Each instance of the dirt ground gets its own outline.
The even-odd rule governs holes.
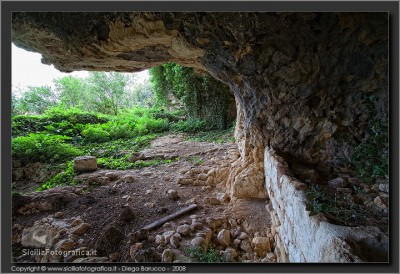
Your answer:
[[[35,233],[45,233],[48,240],[53,237],[53,244],[48,241],[41,246],[55,248],[96,250],[96,260],[103,261],[131,262],[136,261],[167,261],[166,249],[172,250],[174,257],[173,261],[188,261],[187,249],[194,245],[193,239],[203,233],[212,235],[204,236],[207,242],[221,252],[233,252],[230,261],[260,261],[263,256],[255,257],[239,247],[240,243],[246,240],[246,235],[234,243],[232,239],[239,238],[235,234],[245,233],[251,239],[257,236],[268,236],[270,223],[269,215],[266,209],[266,199],[232,201],[224,195],[224,181],[218,182],[217,175],[210,181],[195,179],[200,174],[206,174],[228,166],[237,152],[236,144],[220,144],[186,141],[182,135],[167,135],[154,140],[150,147],[141,152],[141,157],[148,159],[160,158],[165,159],[179,159],[166,164],[121,171],[99,169],[94,172],[80,174],[78,178],[84,179],[88,183],[71,187],[60,187],[37,193],[32,192],[22,196],[16,196],[13,200],[13,261],[18,262],[72,261],[80,258],[74,256],[66,258],[29,255],[21,255],[27,243],[35,243]],[[148,232],[141,230],[144,226],[186,207],[191,204],[198,204],[196,209]],[[218,233],[225,228],[230,233],[231,241],[224,246],[220,244]],[[87,223],[90,228],[82,234],[70,232],[82,223]],[[177,233],[179,225],[183,229],[190,226],[190,232]],[[161,239],[171,238],[167,231],[174,231],[173,239],[164,243]],[[45,227],[54,227],[54,232],[50,231]],[[66,248],[68,241],[72,242],[71,247]],[[59,233],[54,237],[49,234]],[[271,262],[275,259],[270,255]]]

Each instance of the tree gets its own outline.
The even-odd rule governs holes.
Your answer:
[[[18,100],[18,105],[15,107],[20,110],[21,113],[28,114],[44,114],[45,110],[56,105],[59,100],[58,96],[52,91],[51,87],[47,86],[43,86],[35,87],[30,86],[26,92],[22,94],[21,100]]]
[[[123,100],[125,91],[125,87],[128,82],[128,78],[126,74],[119,73],[115,72],[108,73],[102,72],[91,72],[89,75],[88,84],[89,98],[90,102],[94,105],[97,111],[108,114],[118,115],[118,112],[122,105]]]
[[[85,81],[83,79],[70,76],[65,76],[67,77],[60,78],[54,81],[56,88],[60,95],[60,103],[62,107],[67,108],[77,107],[83,109],[87,102],[87,89]]]

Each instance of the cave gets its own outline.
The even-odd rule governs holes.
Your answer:
[[[331,181],[341,173],[341,162],[351,158],[358,146],[367,136],[372,123],[388,123],[388,13],[280,12],[103,12],[99,13],[61,12],[14,12],[12,16],[12,41],[16,46],[42,54],[42,63],[54,65],[59,71],[70,72],[78,70],[136,72],[168,62],[172,62],[191,67],[200,72],[206,72],[229,87],[235,97],[237,109],[236,142],[241,156],[231,165],[224,191],[232,198],[248,199],[269,198],[272,202],[270,208],[272,219],[278,233],[276,253],[278,261],[305,262],[335,261],[340,262],[362,261],[366,258],[380,257],[379,261],[387,261],[387,256],[361,255],[360,246],[386,253],[388,238],[377,230],[366,228],[333,229],[330,224],[309,217],[306,213],[303,191],[311,181]],[[323,236],[320,244],[315,243],[315,235],[325,235],[328,232],[334,236]]]

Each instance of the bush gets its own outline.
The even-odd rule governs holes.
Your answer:
[[[202,120],[196,119],[188,119],[190,120],[180,121],[171,125],[171,129],[174,131],[181,132],[194,133],[202,131],[206,131],[209,130],[209,127],[208,127],[206,122]]]
[[[69,144],[66,144],[65,141],[70,141],[72,138],[65,136],[52,135],[44,134],[34,134],[30,133],[29,136],[22,136],[12,139],[12,157],[17,160],[21,161],[25,163],[34,161],[48,163],[59,163],[77,156],[82,155],[83,152]]]

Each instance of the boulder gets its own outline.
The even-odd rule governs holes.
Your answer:
[[[81,156],[74,159],[73,168],[74,171],[77,172],[88,172],[97,170],[97,162],[96,157],[92,156]]]

